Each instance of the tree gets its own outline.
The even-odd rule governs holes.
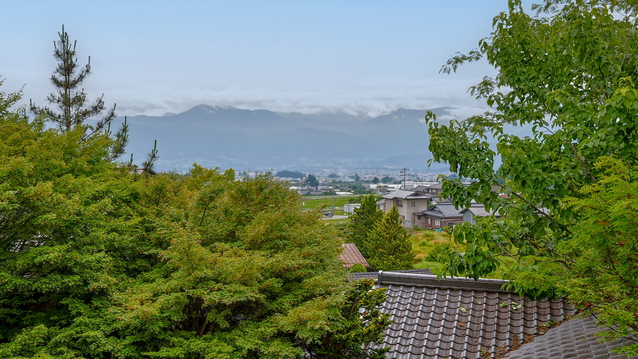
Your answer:
[[[367,258],[371,255],[374,248],[368,248],[369,236],[376,223],[382,218],[383,212],[377,207],[376,200],[373,194],[371,194],[362,198],[360,207],[353,210],[354,213],[349,217],[348,226],[348,230],[349,234],[347,239],[356,245],[363,255]]]
[[[304,174],[300,172],[296,171],[282,170],[283,171],[278,171],[275,175],[275,177],[296,178],[300,179],[304,177]]]
[[[375,176],[372,181],[373,184],[377,184],[381,182],[378,178],[378,177]]]
[[[0,236],[0,307],[0,357],[31,357],[37,355],[67,357],[79,356],[98,357],[93,350],[101,351],[100,336],[107,332],[113,316],[107,308],[114,304],[110,295],[134,273],[144,270],[148,263],[143,252],[149,247],[130,232],[137,217],[131,215],[138,187],[127,181],[127,173],[117,169],[108,159],[112,141],[107,135],[97,135],[83,141],[84,130],[77,128],[62,133],[44,127],[41,116],[30,122],[24,109],[13,109],[12,105],[20,98],[19,94],[5,95],[0,91],[0,216],[2,220],[2,232]],[[100,334],[93,340],[76,334],[96,331]],[[84,347],[87,341],[96,345]]]
[[[51,78],[51,82],[56,87],[56,92],[51,94],[47,97],[48,103],[57,107],[57,111],[48,107],[39,107],[31,102],[30,109],[33,114],[44,116],[45,120],[53,122],[63,131],[67,132],[79,127],[85,127],[85,132],[82,137],[83,141],[96,134],[105,130],[109,131],[110,124],[115,118],[115,105],[93,124],[87,124],[86,121],[103,113],[105,109],[105,104],[102,96],[97,98],[92,104],[87,104],[87,95],[80,86],[91,72],[90,56],[86,65],[82,68],[78,68],[78,61],[76,57],[76,48],[77,42],[71,42],[67,33],[62,25],[62,31],[58,33],[59,39],[54,45],[54,56],[58,64]],[[124,148],[128,138],[128,127],[126,123],[115,135],[115,140],[112,146],[113,159],[124,153]]]
[[[386,176],[381,179],[381,183],[392,183],[396,180],[395,179],[389,176]]]
[[[315,187],[319,186],[319,182],[316,177],[312,174],[309,174],[306,180],[306,182],[309,186],[314,187]]]
[[[363,273],[367,272],[367,269],[363,264],[359,263],[355,263],[349,268],[348,272],[351,273]]]
[[[377,327],[364,330],[367,337],[351,334],[374,323],[384,325],[383,316],[359,318],[359,310],[382,297],[373,293],[374,301],[352,298],[354,284],[347,282],[338,256],[342,249],[340,239],[319,220],[320,212],[302,211],[300,197],[267,174],[236,182],[233,170],[223,172],[194,165],[189,174],[163,173],[153,176],[135,176],[108,160],[112,139],[102,133],[81,141],[84,134],[82,126],[66,131],[45,128],[41,117],[29,122],[24,109],[13,108],[20,95],[0,93],[0,293],[0,357],[179,358],[298,358],[304,355],[303,347],[338,345],[344,353],[360,351],[362,358],[376,358],[367,341],[378,342]]]
[[[462,225],[454,227],[454,240],[466,244],[466,253],[450,252],[445,274],[477,277],[486,275],[505,263],[502,258],[511,257],[505,276],[519,293],[536,298],[574,293],[570,278],[581,275],[575,263],[587,263],[594,269],[598,264],[589,254],[597,240],[591,236],[606,224],[588,220],[588,215],[572,204],[595,197],[594,193],[582,192],[582,188],[594,188],[606,178],[606,164],[612,163],[608,156],[621,160],[629,169],[638,165],[636,146],[638,134],[635,112],[638,94],[635,84],[638,79],[637,65],[638,35],[635,31],[636,3],[625,1],[547,1],[536,8],[539,12],[533,17],[524,12],[519,1],[511,1],[508,10],[494,18],[494,33],[479,42],[479,49],[454,56],[441,71],[450,73],[464,63],[486,58],[499,72],[495,78],[486,77],[482,82],[470,88],[470,92],[493,108],[485,114],[446,124],[438,123],[433,113],[426,116],[434,161],[447,162],[458,177],[473,179],[472,185],[464,186],[458,179],[443,181],[443,195],[452,199],[457,207],[468,207],[473,199],[500,214],[503,219],[485,218],[476,226]],[[602,320],[603,324],[616,325],[636,331],[638,318],[629,306],[621,310],[624,317],[600,315],[614,320]],[[608,281],[597,291],[600,295],[588,304],[605,313],[614,281]],[[521,137],[507,133],[508,126],[524,126],[531,129],[531,136]],[[498,155],[503,163],[494,170],[494,160]],[[495,152],[489,142],[490,138],[496,141]],[[495,185],[504,196],[492,191]],[[610,223],[622,220],[610,217]],[[612,256],[607,259],[613,263],[616,257]]]
[[[636,167],[629,168],[619,160],[604,157],[594,165],[594,169],[603,171],[596,182],[584,187],[579,191],[583,196],[579,198],[566,198],[565,205],[582,215],[571,229],[573,236],[557,245],[557,252],[564,258],[572,260],[567,266],[551,260],[541,261],[547,268],[545,272],[557,271],[559,279],[556,285],[574,303],[586,308],[591,312],[596,313],[599,323],[609,326],[614,326],[614,330],[601,332],[608,339],[638,338],[638,229],[636,217],[638,206],[638,171]],[[623,348],[628,353],[638,354],[638,346],[634,344],[633,348]]]
[[[380,221],[377,222],[368,237],[367,247],[370,253],[369,262],[372,267],[378,270],[399,270],[412,269],[415,257],[407,230],[402,226],[400,217],[396,207],[392,207],[392,209],[384,214]]]
[[[379,308],[386,299],[383,288],[373,289],[374,281],[370,279],[363,279],[355,284],[344,296],[339,312],[341,320],[317,342],[311,342],[304,345],[305,357],[311,359],[385,359],[390,347],[378,348],[383,341],[383,333],[389,326],[391,322],[389,313],[381,314]]]

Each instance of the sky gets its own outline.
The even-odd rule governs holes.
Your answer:
[[[91,57],[92,73],[85,81],[83,86],[91,99],[103,94],[107,106],[117,102],[117,115],[160,115],[183,112],[199,104],[289,112],[315,113],[322,111],[342,111],[353,114],[381,115],[398,108],[425,109],[443,106],[456,107],[459,116],[482,112],[485,106],[467,93],[467,87],[496,72],[485,61],[462,66],[455,75],[439,74],[440,67],[456,52],[467,52],[477,47],[478,41],[490,35],[493,17],[507,8],[507,0],[330,1],[213,1],[161,1],[135,0],[51,1],[21,0],[3,3],[3,19],[0,23],[0,36],[3,49],[0,59],[0,77],[5,79],[0,91],[11,92],[23,89],[24,101],[31,99],[39,105],[46,105],[46,95],[54,90],[48,79],[57,63],[53,57],[53,45],[63,24],[71,40],[77,40],[77,59],[82,65]]]

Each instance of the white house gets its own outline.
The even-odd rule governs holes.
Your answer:
[[[360,202],[355,204],[344,204],[343,209],[344,212],[347,213],[353,213],[355,208],[360,208],[361,206]]]

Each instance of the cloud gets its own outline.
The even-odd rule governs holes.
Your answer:
[[[399,108],[424,109],[446,106],[455,107],[453,113],[457,119],[485,111],[485,107],[467,93],[467,88],[480,79],[452,80],[448,77],[419,80],[387,79],[347,87],[309,86],[292,89],[274,88],[244,88],[237,86],[231,86],[220,90],[201,88],[176,88],[166,85],[145,85],[133,88],[111,90],[105,93],[105,100],[117,103],[118,114],[131,116],[140,115],[161,116],[167,113],[180,113],[200,104],[223,106],[230,106],[243,109],[265,109],[278,112],[298,112],[305,113],[334,112],[339,111],[354,115],[365,115],[376,116],[388,113]]]

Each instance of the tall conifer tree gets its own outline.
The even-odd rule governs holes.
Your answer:
[[[45,120],[55,123],[61,131],[68,132],[80,126],[85,126],[85,132],[82,141],[86,141],[90,137],[105,130],[110,136],[109,125],[115,118],[115,106],[105,111],[105,106],[103,95],[95,99],[93,103],[87,103],[87,95],[81,86],[87,76],[91,74],[90,56],[86,65],[80,68],[76,54],[77,41],[71,42],[67,33],[62,25],[62,31],[58,33],[59,38],[54,44],[54,57],[58,63],[50,79],[57,91],[48,95],[47,100],[52,107],[40,107],[33,103],[30,104],[30,110],[36,115],[44,116]],[[112,158],[116,158],[125,152],[125,145],[128,139],[128,127],[125,123],[115,135],[115,142],[111,148]],[[102,115],[94,124],[86,124],[87,120]]]
[[[376,224],[383,217],[383,212],[377,208],[376,200],[373,194],[363,197],[360,208],[355,208],[354,213],[350,218],[348,225],[348,230],[350,234],[349,240],[356,245],[366,259],[374,250],[374,248],[368,248],[368,238],[369,234]]]
[[[368,260],[371,266],[378,270],[399,270],[412,269],[413,264],[415,257],[407,230],[402,226],[400,216],[395,206],[391,210],[384,214],[381,220],[377,222],[372,231],[370,232],[368,246],[373,249]]]

